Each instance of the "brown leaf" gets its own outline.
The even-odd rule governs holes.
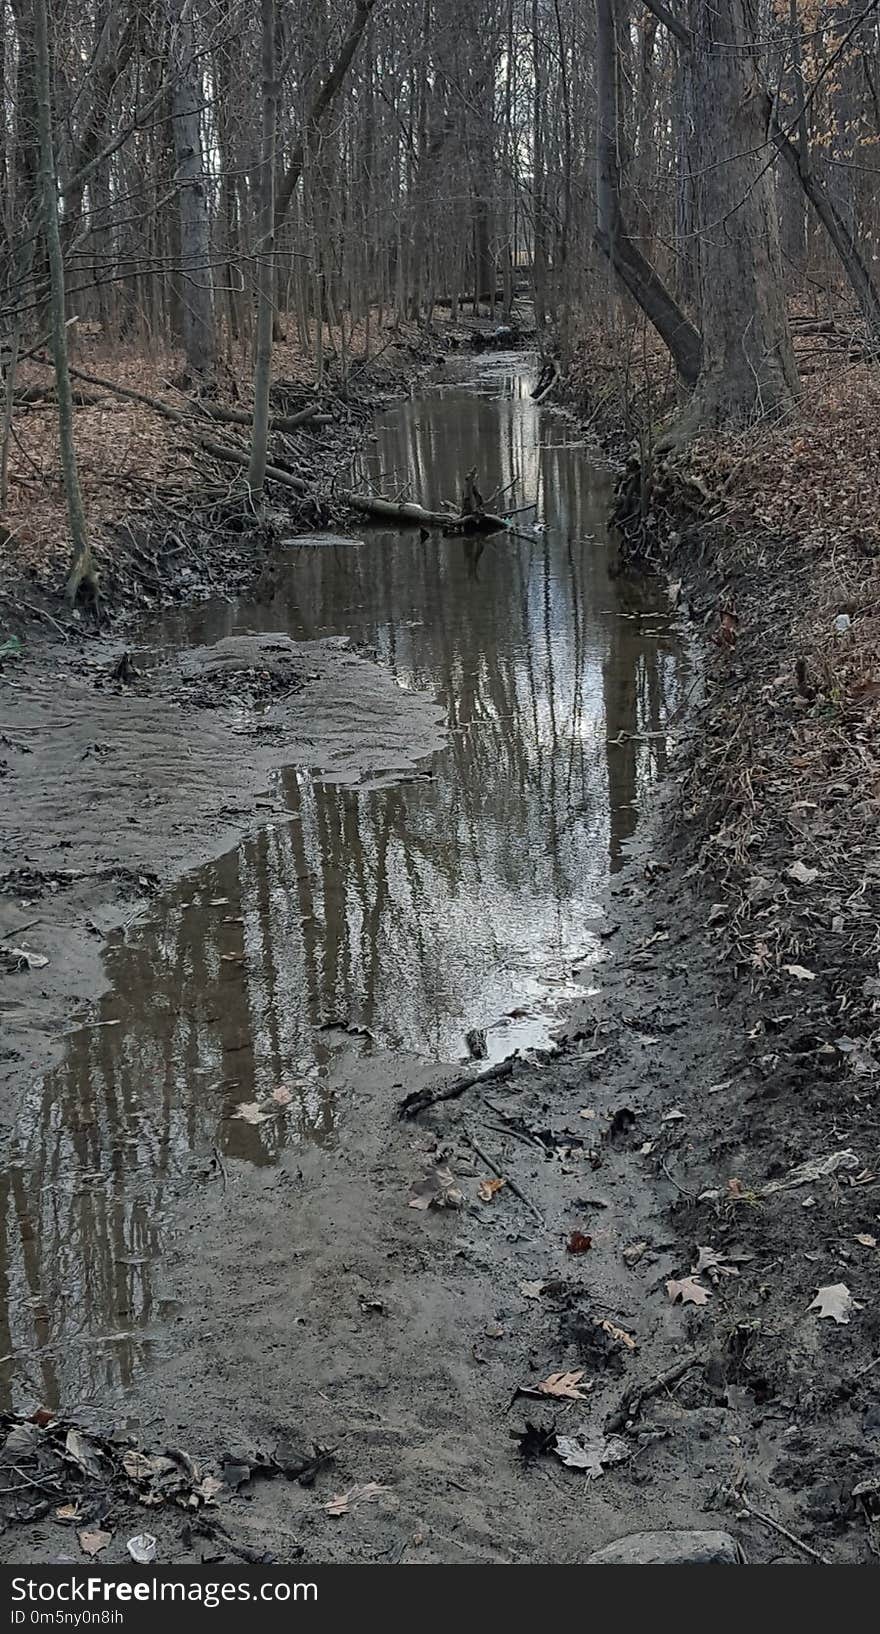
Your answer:
[[[356,1485],[344,1493],[335,1495],[324,1506],[325,1512],[329,1515],[338,1517],[347,1514],[361,1503],[374,1500],[391,1489],[387,1486],[372,1481],[361,1485]]]
[[[592,1237],[576,1229],[571,1232],[566,1244],[566,1251],[573,1255],[584,1254],[592,1248]]]
[[[481,1201],[486,1202],[491,1202],[494,1196],[503,1188],[506,1183],[505,1179],[497,1178],[488,1178],[480,1181],[478,1187],[478,1195]]]
[[[622,1344],[631,1351],[636,1349],[636,1341],[631,1335],[607,1319],[603,1319],[598,1325],[614,1340]]]
[[[94,1557],[109,1545],[113,1538],[113,1534],[99,1529],[79,1531],[78,1538],[81,1548],[87,1556]]]
[[[669,1297],[673,1303],[681,1302],[683,1304],[706,1305],[710,1297],[710,1291],[702,1287],[693,1276],[680,1279],[671,1279],[666,1282],[666,1289]]]
[[[584,1375],[584,1369],[574,1371],[553,1373],[534,1387],[540,1394],[556,1398],[575,1400],[583,1399],[589,1386],[581,1386]]]

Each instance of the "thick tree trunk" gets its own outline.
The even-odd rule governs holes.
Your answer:
[[[192,0],[168,0],[171,29],[171,108],[179,202],[182,335],[187,364],[196,374],[210,374],[216,363],[216,348],[211,269],[211,231],[201,130],[202,77],[197,54]]]
[[[798,392],[797,372],[785,308],[774,179],[766,152],[771,114],[770,99],[761,84],[753,48],[757,32],[757,0],[729,0],[723,9],[712,0],[689,0],[694,101],[700,169],[696,193],[700,233],[700,298],[703,346],[700,373],[683,429],[743,423],[790,408]]]
[[[796,0],[791,0],[792,46],[798,104],[796,123],[797,143],[792,141],[787,128],[776,113],[771,113],[768,134],[772,139],[793,175],[797,177],[806,197],[831,240],[858,300],[870,334],[874,336],[880,335],[880,298],[866,257],[853,230],[849,227],[837,208],[830,192],[816,172],[811,160],[807,121],[807,93],[802,74],[800,30],[797,21]],[[694,47],[694,39],[691,29],[683,24],[661,0],[644,0],[646,4],[689,54]],[[857,31],[866,14],[860,13],[852,24],[843,44]],[[769,106],[769,98],[765,90],[765,104]],[[872,9],[876,9],[877,0],[873,0]]]
[[[275,46],[276,22],[275,0],[261,0],[262,74],[262,133],[260,179],[260,225],[258,247],[258,304],[255,357],[253,430],[248,473],[249,485],[256,495],[264,489],[268,452],[269,418],[274,299],[275,189],[274,185],[278,90],[276,76]]]
[[[49,54],[47,0],[34,0],[34,37],[35,99],[37,103],[43,221],[49,267],[51,331],[56,383],[61,464],[73,555],[67,586],[67,598],[73,603],[81,584],[88,583],[97,597],[97,586],[78,474],[73,432],[73,409],[66,336],[64,271],[59,225],[52,122],[52,79]]]
[[[618,277],[656,329],[670,351],[678,373],[686,384],[693,385],[699,373],[701,350],[700,336],[648,261],[629,237],[621,208],[619,158],[620,123],[617,88],[616,0],[596,0],[597,39],[596,62],[597,96],[597,243],[610,261]]]

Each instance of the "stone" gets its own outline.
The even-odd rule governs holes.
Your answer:
[[[587,1558],[586,1564],[601,1565],[698,1565],[713,1564],[736,1565],[747,1563],[741,1546],[729,1533],[719,1530],[667,1530],[630,1534],[596,1551]]]

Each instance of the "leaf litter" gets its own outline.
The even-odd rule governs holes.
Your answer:
[[[40,1408],[31,1417],[0,1412],[0,1478],[8,1472],[14,1479],[0,1481],[9,1491],[0,1494],[0,1525],[31,1522],[51,1513],[61,1522],[94,1521],[83,1532],[96,1553],[106,1545],[99,1540],[111,1528],[113,1508],[129,1508],[133,1502],[151,1510],[166,1507],[191,1512],[211,1506],[257,1474],[294,1480],[304,1487],[311,1484],[319,1470],[332,1460],[334,1450],[316,1445],[308,1449],[281,1440],[271,1455],[259,1453],[200,1463],[183,1450],[170,1447],[160,1454],[83,1428]]]

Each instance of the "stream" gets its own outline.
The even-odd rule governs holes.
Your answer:
[[[324,535],[290,540],[266,601],[215,602],[165,617],[143,631],[134,662],[148,668],[169,652],[241,632],[282,631],[298,640],[340,634],[387,665],[402,688],[432,691],[445,709],[449,743],[405,783],[330,783],[295,765],[278,774],[271,792],[277,812],[257,833],[151,902],[143,917],[107,941],[110,988],[90,1025],[73,1033],[62,1066],[34,1084],[15,1127],[11,1159],[1,1177],[0,1368],[4,1406],[89,1404],[128,1388],[173,1325],[176,1308],[156,1291],[170,1209],[205,1166],[272,1165],[283,1147],[310,1140],[333,1144],[347,1102],[334,1067],[364,1051],[387,1050],[454,1064],[467,1058],[471,1030],[485,1035],[485,1062],[549,1046],[568,1005],[591,984],[601,952],[600,892],[623,861],[652,784],[666,769],[665,724],[684,698],[689,670],[662,585],[628,583],[611,575],[614,550],[605,527],[612,477],[565,418],[532,402],[533,360],[518,354],[449,362],[439,378],[378,417],[358,475],[383,493],[412,495],[431,505],[457,497],[465,471],[476,465],[483,494],[505,491],[495,506],[520,507],[515,534],[468,540],[367,526],[357,539]],[[252,1121],[235,1113],[275,1097],[281,1112]]]

